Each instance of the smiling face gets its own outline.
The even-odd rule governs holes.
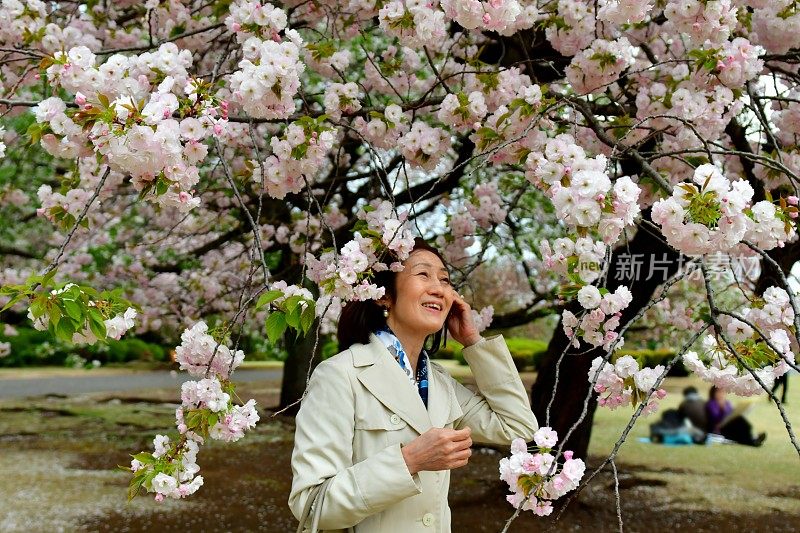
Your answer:
[[[383,305],[389,307],[390,313],[387,322],[390,328],[397,334],[403,333],[423,338],[442,329],[453,302],[454,293],[449,280],[449,275],[444,265],[437,255],[427,250],[419,250],[413,252],[404,263],[404,269],[395,276],[395,302],[380,301]]]

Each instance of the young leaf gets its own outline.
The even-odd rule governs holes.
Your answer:
[[[106,327],[103,321],[98,319],[96,315],[90,313],[89,323],[90,329],[93,334],[99,339],[105,339],[106,335]]]
[[[272,302],[283,295],[283,292],[278,290],[269,290],[261,295],[257,301],[256,305],[256,309],[259,309],[268,304]]]
[[[286,322],[288,326],[297,329],[300,327],[300,314],[301,310],[300,310],[299,306],[286,313]]]
[[[308,306],[303,310],[300,319],[300,323],[303,334],[307,333],[314,321],[315,317],[315,306],[311,301]]]
[[[69,300],[63,300],[63,304],[65,309],[68,316],[77,321],[82,321],[83,313],[79,305],[75,301]]]
[[[287,325],[285,314],[279,311],[276,311],[267,318],[265,325],[267,332],[268,339],[273,343],[277,342],[277,340],[281,338],[286,329]]]

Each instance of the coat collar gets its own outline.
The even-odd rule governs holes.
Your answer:
[[[399,365],[380,339],[370,332],[370,341],[367,345],[357,344],[351,347],[354,367],[363,369],[358,373],[358,378],[365,388],[385,406],[403,419],[420,434],[433,427],[444,427],[452,408],[451,404],[455,399],[446,380],[432,364],[429,368],[428,408],[427,410],[418,394]]]

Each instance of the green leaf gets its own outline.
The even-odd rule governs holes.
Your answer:
[[[261,295],[258,300],[256,304],[256,309],[259,309],[272,302],[283,295],[283,292],[278,290],[269,290]]]
[[[28,127],[26,134],[30,139],[30,144],[37,144],[42,136],[42,126],[37,123],[33,123]]]
[[[155,459],[151,453],[147,452],[141,452],[131,456],[138,461],[143,464],[149,464],[154,463]]]
[[[315,306],[313,302],[309,302],[309,304],[302,312],[300,319],[300,323],[302,331],[304,334],[308,332],[315,319]]]
[[[265,325],[267,332],[268,339],[273,343],[277,342],[277,340],[281,338],[286,329],[287,325],[285,314],[279,311],[276,311],[267,318]]]
[[[289,327],[296,329],[300,329],[300,309],[301,308],[297,307],[286,313],[286,322]]]
[[[98,319],[96,315],[90,314],[89,320],[89,324],[91,332],[100,340],[105,339],[106,335],[106,327],[103,321]]]
[[[57,269],[54,268],[48,273],[43,277],[40,283],[45,288],[50,286],[53,279],[57,272]]]
[[[285,300],[282,307],[288,312],[292,312],[298,307],[300,302],[304,299],[302,295],[293,295]]]
[[[67,342],[71,342],[73,336],[76,331],[75,327],[71,320],[60,320],[55,327],[55,333],[57,337]]]
[[[0,308],[0,312],[2,312],[10,308],[20,301],[24,298],[24,294],[19,294],[11,299],[1,310]]]
[[[30,309],[31,314],[34,318],[38,318],[43,315],[45,311],[46,297],[40,296],[35,297],[31,300]]]
[[[169,183],[167,180],[159,178],[157,181],[156,186],[156,193],[159,197],[160,196],[165,194],[169,188]]]
[[[68,316],[77,321],[82,321],[83,315],[81,308],[75,301],[69,300],[63,300],[62,302]]]

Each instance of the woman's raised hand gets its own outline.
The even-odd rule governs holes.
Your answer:
[[[451,335],[454,339],[465,347],[472,345],[482,339],[474,323],[470,306],[463,300],[465,299],[452,288],[454,295],[452,306],[446,323]]]
[[[468,427],[461,430],[442,428],[432,428],[402,447],[402,453],[409,471],[412,475],[421,471],[433,471],[448,470],[461,467],[466,465],[471,454],[472,439],[470,437],[471,431]]]

